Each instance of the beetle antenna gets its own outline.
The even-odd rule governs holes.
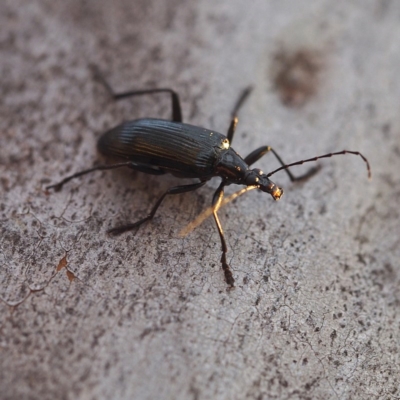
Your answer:
[[[191,222],[185,227],[180,231],[179,236],[184,237],[190,233],[198,226],[203,223],[206,219],[212,215],[214,211],[218,211],[222,207],[231,202],[240,196],[251,190],[259,188],[259,185],[250,185],[240,190],[225,198],[220,202],[207,208],[201,213]]]
[[[282,170],[284,170],[290,167],[298,165],[301,165],[308,162],[312,162],[322,158],[328,158],[333,156],[340,155],[351,154],[360,156],[366,164],[367,171],[368,175],[369,180],[372,176],[369,162],[366,157],[359,152],[346,150],[343,150],[343,151],[326,154],[308,159],[303,160],[288,164],[284,165],[273,171],[267,174],[266,176],[269,177]]]

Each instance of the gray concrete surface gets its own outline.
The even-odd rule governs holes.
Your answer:
[[[205,1],[2,0],[0,4],[0,229],[0,399],[400,399],[399,377],[400,141],[400,2],[393,0]],[[164,96],[113,103],[91,73],[90,65],[97,64],[117,90],[171,85],[181,94],[185,121],[226,132],[230,111],[240,91],[250,83],[256,88],[242,111],[233,147],[244,156],[260,145],[271,144],[287,162],[341,149],[357,149],[369,157],[374,179],[368,181],[364,163],[356,156],[343,156],[321,161],[321,172],[305,183],[292,184],[283,172],[273,177],[286,190],[283,199],[275,203],[267,194],[252,192],[220,211],[229,246],[229,260],[237,281],[236,289],[228,292],[219,265],[220,245],[213,221],[209,220],[183,239],[177,233],[209,204],[218,179],[196,192],[167,199],[151,224],[115,239],[106,235],[107,228],[142,217],[162,192],[180,181],[172,176],[159,178],[126,171],[101,172],[69,183],[60,193],[45,192],[44,187],[66,175],[102,161],[94,146],[101,132],[127,118],[169,116],[169,102]],[[256,164],[266,172],[278,166],[270,155]]]

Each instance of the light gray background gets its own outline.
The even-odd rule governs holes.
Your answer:
[[[0,4],[0,231],[0,399],[392,399],[399,398],[399,315],[400,77],[400,2],[394,0],[198,1],[2,0]],[[228,292],[219,266],[220,242],[211,219],[182,240],[177,233],[209,204],[218,179],[198,191],[166,199],[152,223],[115,239],[106,236],[107,228],[143,217],[163,191],[181,181],[172,177],[154,177],[127,171],[100,172],[70,183],[59,193],[45,193],[45,185],[102,160],[94,148],[100,133],[125,119],[152,116],[169,118],[169,100],[164,96],[113,103],[93,76],[89,65],[97,64],[116,90],[162,86],[173,87],[181,94],[185,121],[225,132],[229,123],[229,113],[241,89],[252,83],[256,89],[242,111],[233,147],[243,156],[264,143],[272,146],[289,162],[336,150],[351,149],[362,151],[370,160],[374,179],[368,181],[364,163],[356,156],[341,156],[320,162],[322,170],[306,183],[292,184],[283,172],[273,177],[286,190],[283,199],[275,203],[267,194],[252,192],[220,211],[229,246],[229,260],[237,281],[236,289]],[[300,107],[284,105],[273,83],[276,55],[300,51],[315,55],[319,71],[312,96]],[[276,169],[278,163],[269,155],[256,164],[265,171]]]

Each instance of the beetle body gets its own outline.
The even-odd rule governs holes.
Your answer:
[[[292,181],[307,178],[316,172],[315,168],[300,177],[293,176],[288,167],[334,155],[350,153],[361,156],[366,163],[369,175],[370,171],[368,162],[364,156],[358,152],[344,150],[336,153],[331,153],[286,165],[278,154],[269,146],[262,146],[243,158],[230,147],[233,138],[237,122],[236,114],[252,89],[247,87],[239,98],[232,113],[232,119],[226,136],[215,131],[183,123],[180,102],[177,93],[170,89],[157,89],[130,91],[115,95],[106,81],[99,75],[98,77],[116,100],[130,97],[164,92],[171,94],[172,106],[172,121],[152,118],[144,118],[125,122],[104,133],[98,141],[98,150],[107,157],[118,158],[123,162],[97,166],[74,174],[53,185],[46,187],[60,190],[64,184],[72,179],[97,170],[108,170],[122,167],[126,167],[149,174],[158,175],[169,173],[182,178],[196,178],[199,182],[177,186],[169,189],[159,198],[147,216],[135,222],[111,229],[107,233],[115,235],[137,228],[153,218],[158,208],[166,196],[188,192],[198,189],[213,177],[221,177],[221,182],[212,199],[212,213],[218,229],[222,247],[221,263],[227,284],[234,287],[234,278],[226,259],[227,248],[222,227],[217,212],[221,205],[224,194],[224,187],[231,184],[239,184],[268,193],[277,201],[284,192],[268,178],[279,170],[284,170]],[[249,167],[269,152],[273,153],[282,166],[266,175],[259,169]]]
[[[278,188],[258,169],[251,169],[242,157],[230,146],[229,139],[224,135],[212,130],[184,123],[160,119],[144,118],[136,120],[127,121],[104,133],[98,141],[98,149],[105,156],[127,160],[133,163],[132,168],[151,173],[159,174],[170,173],[175,176],[183,178],[197,178],[203,181],[219,175],[225,182],[225,186],[234,183],[247,185],[260,184],[260,189],[271,193],[276,200],[284,193]]]
[[[144,166],[156,169],[184,178],[191,178],[208,179],[215,175],[215,168],[221,158],[222,153],[229,149],[229,142],[224,135],[207,129],[183,123],[159,119],[139,119],[125,122],[103,134],[98,141],[98,149],[103,155],[132,161]]]

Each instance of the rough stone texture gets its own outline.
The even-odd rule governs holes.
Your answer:
[[[399,376],[400,143],[400,2],[395,0],[313,0],[281,1],[86,0],[2,0],[0,4],[0,230],[0,399],[12,399],[394,399],[400,397]],[[242,112],[233,147],[243,155],[264,144],[273,145],[287,162],[341,149],[357,149],[369,157],[374,178],[369,183],[363,161],[357,156],[343,156],[321,161],[321,171],[306,183],[292,184],[283,172],[273,177],[285,190],[285,196],[275,204],[267,194],[251,192],[220,211],[230,249],[229,258],[238,286],[227,292],[219,264],[220,243],[212,220],[208,220],[183,240],[177,233],[209,204],[217,179],[196,192],[166,199],[152,223],[115,239],[106,235],[107,228],[142,217],[165,189],[180,182],[174,177],[154,177],[127,171],[100,172],[69,183],[58,193],[44,191],[46,184],[101,161],[94,146],[102,131],[128,118],[170,116],[169,101],[163,96],[113,103],[91,72],[91,65],[96,63],[117,90],[171,85],[181,94],[185,121],[225,132],[229,123],[229,113],[239,92],[250,83],[256,88]],[[278,167],[272,155],[256,163],[266,171]],[[292,171],[301,174],[305,166]]]

